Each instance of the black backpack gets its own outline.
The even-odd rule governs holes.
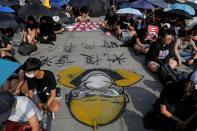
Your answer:
[[[163,85],[167,85],[169,83],[178,81],[178,77],[174,70],[172,70],[169,64],[162,64],[159,68],[157,74],[160,80]]]
[[[31,53],[37,50],[37,46],[32,44],[24,43],[20,45],[19,45],[18,49],[18,53],[24,56],[30,55]]]

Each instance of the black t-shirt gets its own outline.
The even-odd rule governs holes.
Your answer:
[[[157,41],[152,44],[151,45],[149,51],[146,55],[146,60],[149,60],[157,62],[159,64],[161,64],[168,63],[169,59],[173,57],[174,57],[174,44],[173,42],[165,46],[164,47],[161,40],[159,40]]]
[[[53,24],[51,23],[43,23],[39,25],[40,33],[41,36],[47,36],[54,33],[54,31]]]
[[[171,113],[175,113],[177,111],[177,107],[179,107],[181,105],[187,104],[185,105],[191,104],[195,105],[196,103],[195,97],[196,99],[195,93],[192,94],[192,95],[184,97],[183,96],[181,89],[182,89],[181,86],[183,86],[184,82],[184,80],[180,80],[180,81],[169,84],[163,89],[160,95],[160,104],[166,105],[169,112],[170,111]]]
[[[36,89],[38,93],[39,92],[43,92],[46,86],[47,88],[47,89],[51,90],[56,89],[56,85],[57,85],[54,74],[50,71],[46,70],[42,70],[44,71],[44,75],[42,79],[32,78],[27,78],[27,82],[28,88],[29,90],[33,90]]]
[[[120,25],[120,28],[123,29],[128,29],[128,27],[127,23],[130,23],[131,26],[134,26],[134,21],[131,17],[129,20],[125,17],[120,17],[120,20],[118,21],[118,25]]]
[[[2,39],[0,43],[0,48],[6,48],[8,46],[6,45],[12,44],[12,43],[11,39],[5,36],[2,36]]]
[[[107,24],[110,26],[113,26],[117,20],[117,16],[115,12],[110,12],[105,16],[105,20],[107,20]]]

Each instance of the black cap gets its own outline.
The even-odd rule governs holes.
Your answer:
[[[14,104],[16,99],[15,99],[14,95],[11,94],[13,93],[7,92],[0,92],[0,123],[4,121],[8,120],[9,117],[11,113],[13,104]]]

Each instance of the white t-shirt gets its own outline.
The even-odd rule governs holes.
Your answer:
[[[15,97],[17,102],[16,105],[16,107],[14,108],[12,108],[12,110],[11,114],[9,118],[10,121],[21,122],[27,122],[32,116],[36,114],[37,117],[39,121],[41,121],[43,116],[43,114],[36,106],[33,102],[33,101],[28,98],[29,97],[21,96],[17,96]]]

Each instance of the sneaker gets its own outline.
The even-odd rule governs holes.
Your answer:
[[[55,45],[55,41],[51,41],[50,44]]]
[[[111,36],[111,33],[110,32],[106,32],[107,37],[108,36]]]

